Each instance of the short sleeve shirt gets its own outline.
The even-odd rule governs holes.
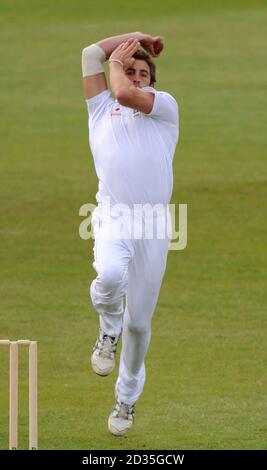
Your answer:
[[[99,189],[97,195],[97,201],[101,203],[106,197],[110,198],[111,204],[124,203],[129,205],[150,203],[154,205],[158,203],[167,204],[171,197],[173,181],[172,162],[179,134],[178,106],[175,99],[169,93],[158,91],[151,87],[144,87],[143,92],[151,92],[155,95],[152,111],[146,114],[134,109],[120,105],[111,95],[110,90],[106,90],[90,99],[86,100],[89,116],[89,141],[99,182]]]

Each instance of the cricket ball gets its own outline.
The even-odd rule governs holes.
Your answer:
[[[163,49],[164,45],[163,47],[163,42],[160,40],[159,40],[155,42],[153,46],[155,54],[157,55],[160,54]]]

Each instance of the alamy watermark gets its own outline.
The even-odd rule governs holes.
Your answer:
[[[79,215],[84,218],[79,227],[79,235],[84,240],[97,237],[109,239],[148,239],[169,240],[169,250],[184,250],[187,245],[187,204],[170,204],[166,205],[160,204],[134,204],[133,208],[125,204],[119,204],[111,205],[110,200],[107,196],[101,203],[97,205],[90,203],[86,203],[81,206],[79,210]]]

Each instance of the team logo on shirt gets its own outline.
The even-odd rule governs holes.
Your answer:
[[[119,105],[115,105],[115,108],[112,109],[111,114],[113,116],[121,116],[121,109]]]
[[[120,106],[118,105],[114,105],[116,106],[112,108],[111,112],[111,116],[120,116],[122,115],[122,111]],[[134,109],[132,111],[133,113],[133,117],[139,116],[140,115],[140,111],[136,109]]]

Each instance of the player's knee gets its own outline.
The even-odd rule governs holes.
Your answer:
[[[132,321],[128,322],[127,326],[130,333],[140,336],[150,333],[150,323],[146,323],[142,321],[130,320]]]
[[[116,290],[120,287],[124,280],[125,276],[125,274],[122,268],[118,265],[110,264],[105,267],[99,271],[98,276],[98,285],[105,291],[112,291]]]

